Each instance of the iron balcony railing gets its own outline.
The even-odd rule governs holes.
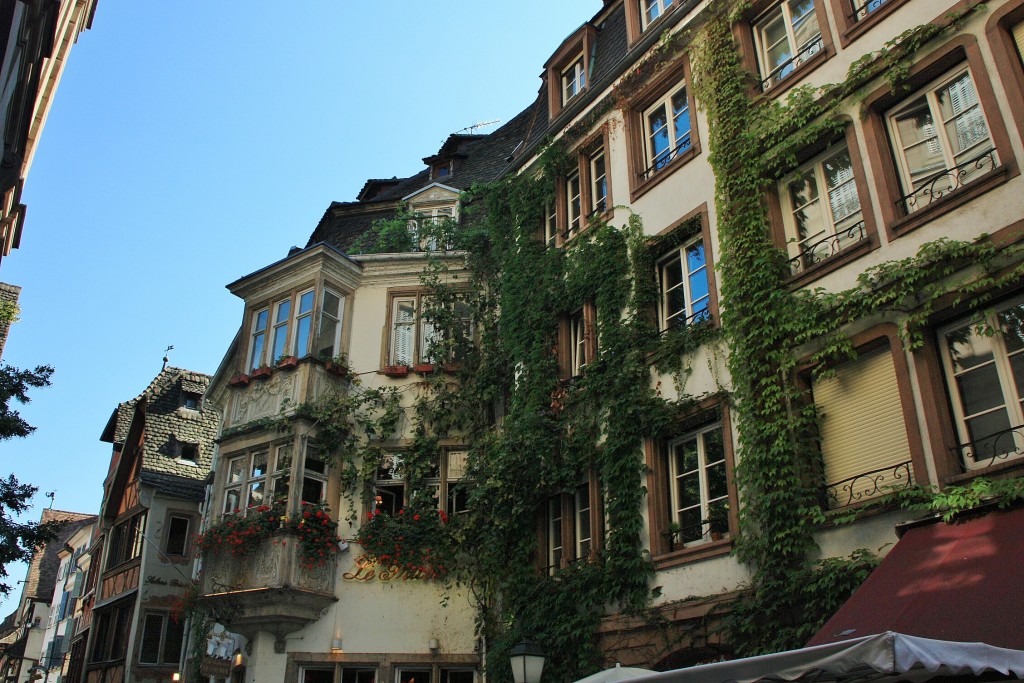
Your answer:
[[[685,317],[677,318],[666,327],[658,331],[658,335],[664,335],[672,331],[703,323],[710,324],[712,320],[710,311],[705,304],[705,307]]]
[[[806,43],[795,55],[778,66],[774,69],[761,81],[760,88],[761,93],[765,92],[774,85],[784,79],[799,65],[819,52],[824,46],[823,40],[820,33],[816,38]]]
[[[691,146],[691,133],[689,131],[677,145],[669,151],[664,151],[656,157],[653,163],[643,171],[640,175],[641,180],[645,181],[651,178],[683,153],[689,150]]]
[[[1024,454],[1024,425],[1018,425],[992,434],[976,441],[958,445],[953,448],[960,461],[964,471],[981,466],[991,466],[999,460],[1007,460]]]
[[[897,490],[909,488],[913,482],[910,460],[892,466],[888,466],[865,472],[843,480],[825,485],[825,492],[829,508],[834,509],[848,506],[860,502]]]
[[[866,238],[865,224],[863,220],[823,239],[808,245],[803,245],[801,254],[789,260],[790,272],[791,276],[795,276],[801,272],[836,255],[842,251],[860,242]]]
[[[992,148],[954,167],[940,171],[925,179],[916,189],[897,200],[897,204],[902,206],[904,212],[908,215],[960,188],[998,167],[999,162],[996,150]]]
[[[854,23],[863,20],[873,12],[885,4],[886,0],[866,0],[866,1],[855,4],[850,18]]]

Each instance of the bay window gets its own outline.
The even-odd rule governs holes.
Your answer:
[[[887,114],[886,121],[903,194],[901,201],[906,214],[912,213],[958,188],[971,182],[998,166],[999,160],[977,92],[971,70],[963,65],[936,80]]]
[[[306,288],[276,299],[272,305],[258,308],[250,315],[248,370],[273,365],[288,356],[304,357],[312,353],[325,359],[337,355],[341,352],[345,296],[325,286],[324,288]]]

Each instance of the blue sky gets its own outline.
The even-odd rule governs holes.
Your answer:
[[[508,120],[536,97],[542,65],[566,36],[600,9],[600,0],[519,0],[507,3],[325,0],[287,2],[220,0],[99,0],[95,22],[74,47],[28,178],[24,198],[29,208],[21,247],[0,263],[0,280],[23,287],[21,320],[13,327],[2,360],[18,367],[52,364],[56,369],[51,388],[36,391],[22,413],[38,430],[29,438],[0,443],[0,470],[39,487],[32,519],[50,502],[43,493],[55,490],[54,508],[96,513],[111,450],[98,438],[115,405],[138,395],[159,371],[165,347],[172,344],[171,364],[213,374],[241,321],[242,307],[223,285],[285,256],[290,245],[302,245],[331,201],[352,201],[367,178],[412,175],[451,133],[484,120]],[[14,608],[20,584],[0,607],[0,618]],[[24,566],[11,566],[11,582],[23,578]]]

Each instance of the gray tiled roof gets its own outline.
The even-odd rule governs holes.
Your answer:
[[[49,509],[43,509],[40,522],[61,521],[66,523],[54,540],[33,554],[26,577],[22,598],[22,605],[25,599],[35,599],[50,602],[54,591],[59,565],[58,553],[70,537],[83,526],[96,521],[97,516],[88,514]]]
[[[145,399],[145,432],[142,471],[196,481],[204,480],[211,466],[214,441],[217,433],[220,415],[200,401],[200,410],[190,410],[181,406],[181,391],[204,394],[210,379],[208,375],[168,366],[158,374],[138,399]],[[181,457],[181,444],[195,444],[198,448],[196,460],[192,462]]]
[[[202,502],[205,495],[205,479],[199,480],[144,469],[140,476],[142,484],[154,487],[159,492],[170,497],[195,502]]]

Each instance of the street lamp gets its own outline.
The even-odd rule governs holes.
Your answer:
[[[540,683],[545,660],[544,652],[537,644],[526,639],[513,646],[509,653],[509,658],[515,683]]]

